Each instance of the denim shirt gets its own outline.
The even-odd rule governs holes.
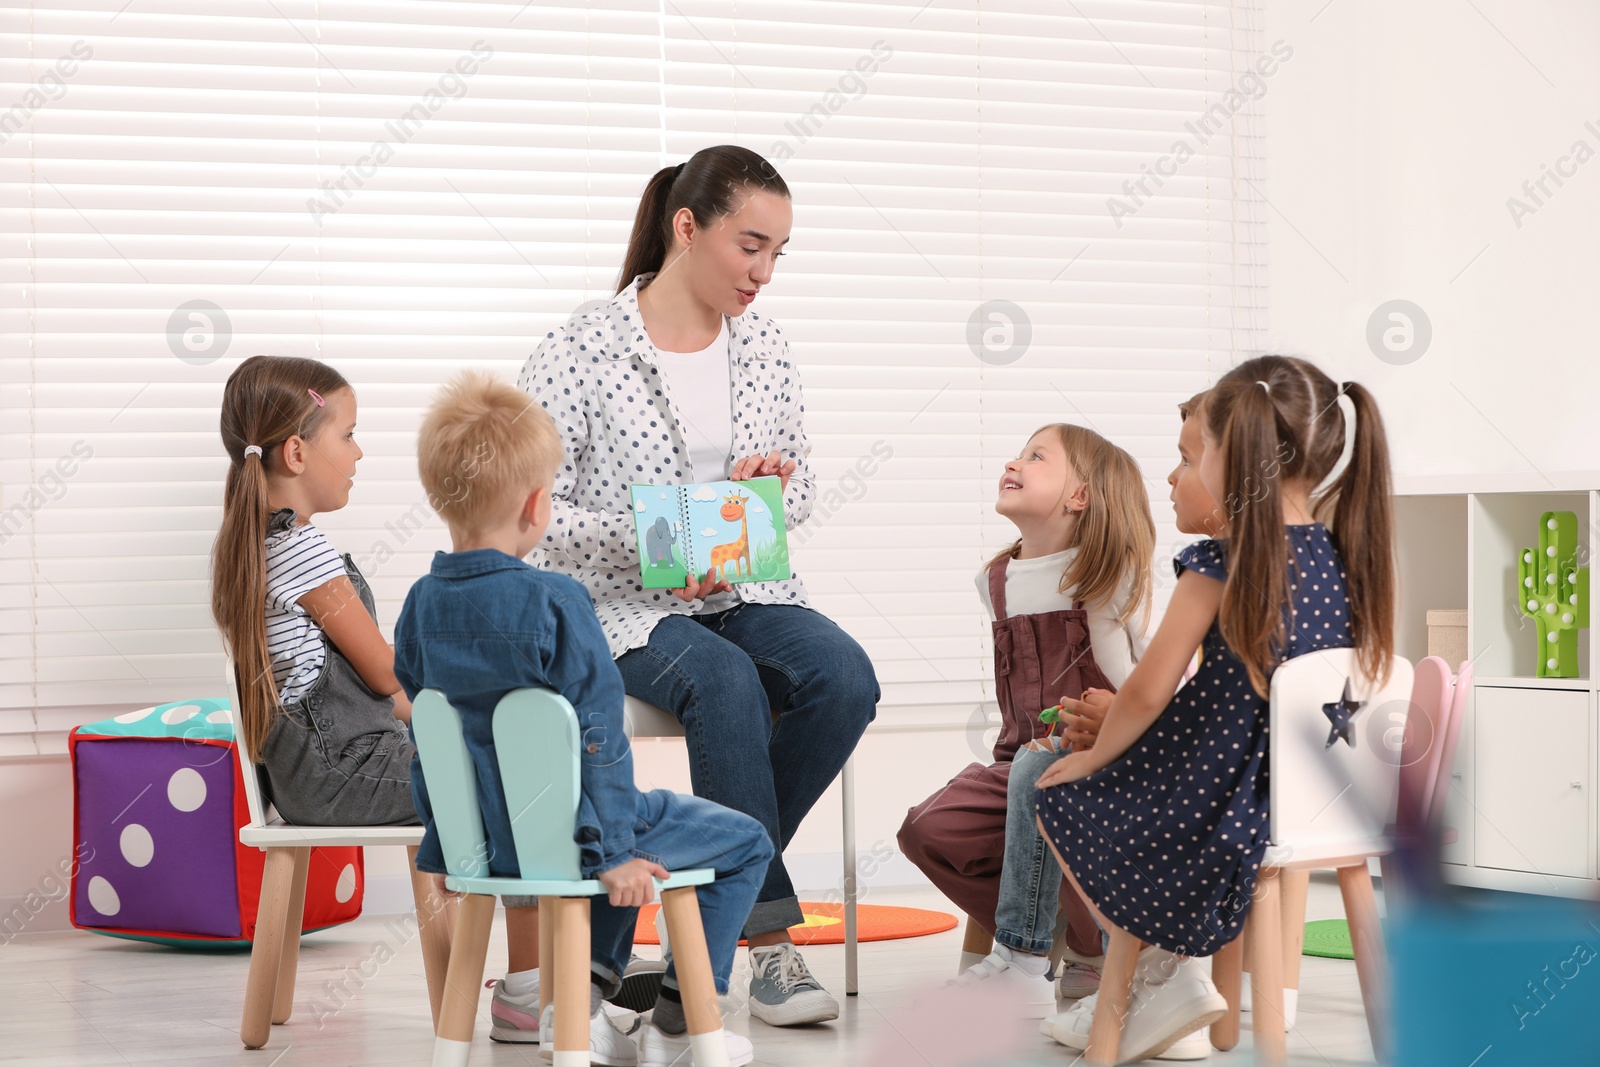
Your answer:
[[[634,858],[634,830],[643,799],[634,784],[631,750],[623,729],[624,688],[586,589],[573,578],[540,571],[496,549],[435,554],[431,571],[412,586],[395,627],[395,674],[410,699],[426,688],[441,690],[461,715],[465,743],[475,765],[492,875],[518,877],[510,820],[493,740],[492,717],[496,704],[509,690],[526,687],[546,687],[564,696],[576,710],[581,732],[581,795],[576,832],[584,877],[591,877]],[[445,872],[442,851],[418,760],[412,760],[413,796],[426,829],[417,859],[418,870]]]

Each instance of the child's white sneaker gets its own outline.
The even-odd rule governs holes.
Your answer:
[[[998,944],[989,955],[945,985],[961,987],[982,983],[986,988],[995,988],[1004,991],[1008,1003],[1015,1004],[1021,1009],[1023,1018],[1042,1018],[1051,1014],[1056,1006],[1054,983],[1044,974],[1031,974],[1016,965],[1012,951]],[[1049,966],[1042,956],[1038,961]]]
[[[1071,1041],[1080,1041],[1085,1048],[1088,1040],[1088,1027],[1092,1021],[1092,1016],[1097,994],[1090,994],[1067,1011],[1049,1017],[1042,1021],[1040,1029],[1042,1034],[1070,1047],[1079,1048]],[[1208,1030],[1200,1029],[1176,1041],[1163,1052],[1151,1058],[1162,1061],[1192,1061],[1208,1058],[1212,1051]],[[1065,1040],[1057,1035],[1058,1026],[1063,1035],[1071,1035],[1076,1030],[1076,1023],[1071,1020],[1080,1017],[1084,1020],[1084,1028],[1080,1038]]]
[[[1150,946],[1140,953],[1119,1052],[1119,1064],[1147,1058],[1162,1058],[1175,1044],[1192,1034],[1201,1033],[1226,1012],[1226,1004],[1200,962]],[[1046,1021],[1049,1036],[1065,1046],[1081,1050],[1087,1049],[1097,995],[1082,999],[1068,1011]]]
[[[668,1035],[653,1024],[644,1027],[639,1042],[638,1067],[676,1067],[701,1062],[699,1057],[693,1054],[694,1041],[687,1032],[676,1035]],[[753,1045],[745,1036],[724,1029],[721,1034],[726,1043],[729,1067],[742,1067],[752,1062],[754,1057]]]
[[[605,1067],[634,1067],[638,1062],[638,1055],[633,1039],[616,1028],[605,1011],[600,1010],[590,1017],[589,1024],[589,1054],[591,1063]],[[555,1055],[554,1013],[556,1006],[552,1003],[546,1007],[540,1019],[540,1057],[545,1060],[553,1060]],[[635,1030],[640,1025],[635,1016]]]

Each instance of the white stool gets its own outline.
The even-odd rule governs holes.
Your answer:
[[[854,806],[853,753],[840,772],[842,811],[845,947],[845,989],[847,997],[858,994],[857,949],[857,884]],[[683,726],[673,715],[636,697],[627,696],[625,700],[625,730],[630,738],[683,737],[685,733]]]

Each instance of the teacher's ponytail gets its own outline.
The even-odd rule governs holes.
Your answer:
[[[641,197],[616,289],[620,293],[639,275],[659,271],[672,244],[672,219],[681,208],[689,207],[699,227],[708,227],[716,220],[737,210],[737,194],[744,189],[761,189],[788,198],[791,192],[772,164],[754,151],[735,145],[720,145],[700,150],[683,163],[662,168],[650,178]]]

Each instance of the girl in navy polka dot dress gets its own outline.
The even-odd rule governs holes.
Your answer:
[[[1096,746],[1058,761],[1037,783],[1040,825],[1063,867],[1092,903],[1104,927],[1124,930],[1143,942],[1121,1045],[1121,1063],[1159,1054],[1178,1040],[1220,1018],[1226,1006],[1197,957],[1211,955],[1241,934],[1268,839],[1268,683],[1275,666],[1289,658],[1330,647],[1353,647],[1366,676],[1385,680],[1392,657],[1394,571],[1387,445],[1372,395],[1357,383],[1338,385],[1308,361],[1266,355],[1246,362],[1224,376],[1201,402],[1198,480],[1221,507],[1214,520],[1222,536],[1190,545],[1174,561],[1179,580],[1165,616],[1144,657],[1110,703]],[[1051,1034],[1070,1047],[1086,1048],[1096,998],[1087,998],[1053,1023]],[[1203,658],[1194,678],[1172,696],[1197,647]],[[1351,436],[1349,462],[1335,473]]]

